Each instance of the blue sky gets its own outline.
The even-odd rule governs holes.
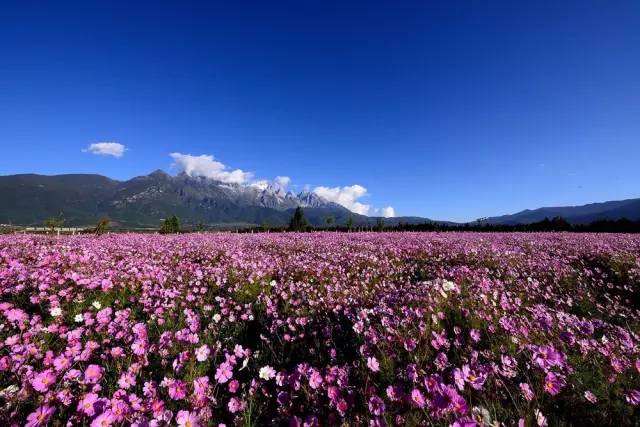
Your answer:
[[[0,174],[92,172],[124,180],[159,168],[177,173],[171,153],[212,156],[230,169],[251,172],[254,180],[290,176],[292,188],[362,186],[368,193],[356,200],[372,208],[393,206],[397,215],[419,215],[438,219],[467,220],[547,205],[567,205],[640,196],[640,1],[460,1],[298,1],[285,2],[55,2],[16,2],[4,4],[0,20],[0,145]],[[114,142],[127,147],[121,158],[81,150],[99,142]]]

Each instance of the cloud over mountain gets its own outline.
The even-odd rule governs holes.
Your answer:
[[[361,185],[355,184],[355,185],[340,187],[331,187],[319,186],[314,188],[313,192],[326,200],[337,203],[358,214],[367,215],[371,207],[370,205],[365,204],[358,202],[358,199],[367,195],[367,189]]]
[[[206,154],[198,155],[185,154],[176,152],[170,154],[174,161],[174,165],[181,172],[193,177],[200,176],[210,178],[223,183],[253,187],[262,191],[268,188],[279,189],[284,195],[291,183],[291,178],[287,176],[276,176],[273,180],[261,179],[254,179],[253,173],[237,169],[232,170],[211,155]],[[376,215],[387,217],[395,217],[395,210],[391,206],[373,209],[371,205],[363,203],[359,200],[369,195],[366,188],[357,184],[352,185],[332,187],[320,186],[315,187],[312,192],[326,201],[338,204],[357,214],[368,215],[372,212]]]
[[[227,166],[220,162],[214,159],[213,155],[202,155],[196,156],[189,154],[184,154],[175,152],[170,154],[179,170],[184,172],[190,176],[202,176],[216,180],[224,183],[243,184],[247,184],[251,179],[253,174],[239,169],[229,170]]]

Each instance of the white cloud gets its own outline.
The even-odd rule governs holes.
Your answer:
[[[122,157],[126,148],[123,144],[118,143],[114,142],[100,142],[91,144],[86,148],[81,151],[86,152],[98,155],[106,155],[113,156],[117,158]]]
[[[284,191],[286,191],[288,186],[289,185],[291,181],[290,177],[286,176],[276,176],[274,180],[275,184]]]
[[[267,180],[258,180],[249,184],[249,186],[256,188],[262,191],[268,188],[269,184],[269,181]]]
[[[395,211],[395,209],[391,206],[387,206],[376,210],[380,215],[386,218],[391,218],[396,216]]]
[[[371,206],[369,205],[358,202],[360,198],[368,195],[365,187],[356,184],[356,185],[340,187],[335,187],[331,188],[322,186],[316,187],[313,191],[319,196],[329,201],[337,203],[345,207],[355,213],[366,215],[369,213]]]
[[[201,155],[197,156],[175,152],[170,155],[174,160],[177,167],[182,171],[191,176],[202,176],[216,180],[224,183],[245,184],[252,178],[252,173],[244,171],[240,169],[230,170],[222,163],[214,159],[213,155]]]

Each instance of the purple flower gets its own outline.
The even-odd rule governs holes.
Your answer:
[[[55,408],[48,405],[43,405],[39,407],[35,411],[28,415],[27,420],[25,427],[35,427],[42,426],[46,425],[53,414],[56,410]]]
[[[557,395],[564,386],[565,386],[566,382],[563,376],[559,374],[555,374],[552,372],[548,372],[546,375],[544,385],[544,390],[548,393],[552,395]]]
[[[633,389],[628,392],[625,396],[626,401],[632,405],[637,406],[640,404],[640,391],[635,389]]]
[[[375,395],[370,397],[368,404],[369,411],[374,415],[376,416],[380,416],[384,413],[385,409],[385,405],[383,400],[378,396]]]
[[[413,389],[411,392],[411,400],[414,405],[420,408],[424,408],[426,404],[426,401],[422,393],[419,389]]]

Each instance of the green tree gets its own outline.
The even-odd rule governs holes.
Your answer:
[[[160,232],[164,234],[179,233],[180,231],[179,221],[176,215],[172,215],[172,216],[164,220],[161,227]]]
[[[59,216],[55,216],[47,218],[44,222],[45,227],[50,229],[51,232],[55,231],[55,229],[60,228],[64,225],[65,220],[61,213]]]
[[[353,219],[352,215],[349,215],[348,220],[347,219],[346,225],[349,231],[351,231],[353,227]]]
[[[294,231],[305,231],[307,227],[307,223],[304,216],[304,213],[301,207],[297,207],[291,220],[289,226],[289,230]]]
[[[377,231],[383,231],[384,229],[385,224],[384,223],[384,219],[380,217],[380,218],[377,219],[376,227]]]
[[[335,221],[333,216],[331,215],[330,215],[325,218],[325,223],[327,227],[328,228],[329,228],[333,225],[334,221]]]
[[[97,222],[94,230],[96,235],[101,235],[107,232],[111,222],[110,218],[109,218],[105,216],[100,218]]]

